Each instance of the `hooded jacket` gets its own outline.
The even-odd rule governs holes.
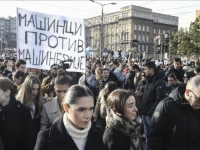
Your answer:
[[[173,65],[172,67],[171,67],[166,71],[164,79],[167,81],[167,77],[170,73],[174,73],[179,81],[183,83],[184,71],[181,66],[179,69],[180,70],[175,69]]]
[[[166,89],[166,85],[163,79],[164,75],[164,71],[160,70],[156,70],[154,74],[154,75],[147,79],[147,81],[146,85],[144,89],[143,95],[141,103],[141,115],[146,115],[150,117],[151,117],[157,105],[160,101],[166,97],[165,94]]]
[[[200,129],[199,131],[200,123],[200,110],[194,110],[183,96],[186,88],[186,87],[185,83],[177,88],[165,99],[160,102],[157,107],[152,117],[152,120],[149,135],[149,144],[150,150],[199,150],[200,148]]]

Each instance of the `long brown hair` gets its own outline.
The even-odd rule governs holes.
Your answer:
[[[38,77],[35,75],[30,74],[30,75],[27,76],[25,80],[21,86],[21,87],[17,95],[16,94],[16,99],[20,101],[21,101],[21,103],[31,108],[32,109],[31,105],[33,104],[31,103],[36,103],[38,107],[38,112],[36,116],[36,117],[40,117],[40,113],[42,109],[43,104],[43,100],[41,87],[41,83]],[[39,84],[39,92],[35,100],[34,102],[34,99],[32,99],[32,89],[34,84]]]

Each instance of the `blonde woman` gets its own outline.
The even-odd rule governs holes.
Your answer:
[[[97,67],[95,70],[95,74],[97,83],[102,79],[102,68],[101,67]]]
[[[35,75],[28,75],[25,80],[21,86],[21,87],[17,95],[16,94],[16,99],[20,101],[23,104],[27,106],[31,109],[31,114],[34,124],[36,132],[39,132],[40,128],[40,115],[42,108],[43,104],[43,100],[41,88],[41,83],[37,76]]]

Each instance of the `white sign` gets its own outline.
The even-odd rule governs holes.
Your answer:
[[[85,64],[86,60],[85,51],[85,34],[84,19],[76,19],[63,16],[59,16],[41,13],[23,9],[17,8],[17,55],[18,59],[22,59],[26,60],[27,68],[50,69],[51,64],[59,64],[59,62],[63,60],[68,60],[70,59],[74,61],[70,63],[70,67],[67,71],[80,72],[85,72]]]
[[[118,58],[119,56],[119,52],[118,51],[114,51],[114,55],[113,56],[114,58]],[[123,52],[121,52],[121,57],[124,58],[125,57],[125,53]]]

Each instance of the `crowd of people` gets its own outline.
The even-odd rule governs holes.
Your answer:
[[[12,58],[8,56],[4,58],[0,58],[0,150],[200,150],[200,132],[198,128],[200,125],[200,60],[184,66],[180,58],[176,58],[172,61],[165,62],[156,60],[139,58],[132,58],[128,55],[126,59],[118,58],[94,58],[90,57],[86,59],[85,73],[69,72],[63,69],[57,64],[51,65],[49,70],[34,69],[26,68],[26,61],[21,59]]]

